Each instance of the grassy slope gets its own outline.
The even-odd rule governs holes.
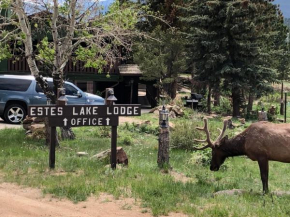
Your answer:
[[[25,139],[23,131],[19,130],[4,130],[0,131],[1,142],[0,147],[0,170],[4,175],[4,180],[42,189],[44,193],[51,193],[59,197],[66,197],[76,202],[84,200],[92,194],[98,195],[101,191],[113,194],[116,198],[120,196],[140,198],[145,211],[150,208],[154,215],[165,214],[172,211],[179,211],[196,216],[290,216],[289,197],[273,197],[267,196],[263,197],[260,193],[262,188],[257,163],[242,157],[228,159],[224,167],[218,172],[210,172],[209,168],[196,163],[193,159],[199,153],[172,150],[170,162],[175,171],[183,173],[192,180],[186,183],[175,181],[172,176],[160,172],[156,165],[157,147],[157,141],[155,136],[136,132],[131,132],[119,126],[119,145],[123,146],[129,157],[129,167],[118,169],[114,171],[105,166],[107,164],[83,157],[79,158],[74,154],[78,151],[87,151],[90,156],[110,147],[110,140],[106,138],[99,138],[100,128],[76,128],[77,140],[73,141],[65,141],[61,143],[61,148],[57,149],[56,170],[51,172],[48,168],[48,150],[43,145],[43,141],[34,141]],[[270,162],[270,190],[288,190],[290,187],[289,164]],[[248,194],[241,196],[224,196],[212,197],[212,193],[219,190],[238,188],[249,190]],[[133,137],[134,145],[124,146],[121,141],[125,137]]]

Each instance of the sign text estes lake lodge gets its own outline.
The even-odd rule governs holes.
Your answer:
[[[68,126],[74,127],[81,126],[118,126],[118,116],[141,116],[141,109],[140,105],[113,105],[109,106],[105,105],[93,105],[68,105],[64,106],[48,105],[44,105],[42,106],[29,106],[28,116],[33,117],[49,117],[49,126],[61,126],[59,127]]]

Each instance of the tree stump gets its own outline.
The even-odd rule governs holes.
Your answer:
[[[169,165],[169,129],[167,128],[160,128],[159,135],[159,140],[158,155],[157,162],[159,167],[161,168],[167,165]]]

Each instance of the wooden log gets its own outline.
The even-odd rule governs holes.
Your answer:
[[[159,135],[159,140],[158,155],[157,162],[159,167],[162,168],[167,165],[169,165],[169,129],[167,128],[160,128]]]

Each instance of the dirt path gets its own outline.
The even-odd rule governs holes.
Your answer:
[[[0,131],[1,129],[10,128],[21,128],[22,126],[21,125],[9,124],[5,123],[0,117]]]
[[[56,199],[51,196],[43,196],[40,190],[29,188],[23,188],[17,185],[9,183],[2,183],[0,186],[0,216],[3,217],[124,217],[152,217],[148,209],[143,209],[138,206],[134,199],[125,199],[115,200],[111,195],[101,194],[99,198],[91,197],[86,201],[75,204],[65,199],[62,200]],[[185,215],[177,213],[173,213],[168,216],[175,217],[185,217]]]

